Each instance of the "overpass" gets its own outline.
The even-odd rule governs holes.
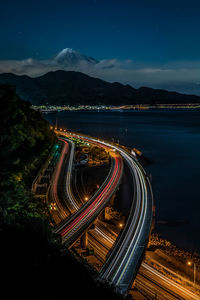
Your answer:
[[[135,189],[134,190],[133,199],[130,213],[124,229],[119,237],[116,241],[114,246],[110,254],[99,275],[99,280],[102,281],[108,282],[115,287],[116,291],[121,294],[126,294],[130,288],[139,268],[147,245],[151,227],[153,207],[153,197],[150,183],[146,174],[140,164],[136,161],[135,157],[131,155],[121,148],[103,141],[91,138],[81,136],[83,139],[107,146],[107,147],[111,147],[122,156],[129,169]]]
[[[80,207],[75,207],[76,211],[68,218],[61,223],[61,225],[56,228],[55,232],[61,234],[63,242],[68,246],[69,246],[85,231],[88,226],[90,226],[95,219],[101,211],[105,207],[112,196],[116,191],[120,183],[121,178],[123,171],[123,161],[120,155],[115,153],[116,152],[111,152],[111,167],[108,175],[105,181],[93,196],[85,204]],[[72,194],[70,197],[71,191],[68,186],[67,190],[68,198],[74,198]],[[66,186],[71,185],[67,175]]]
[[[84,140],[108,148],[112,157],[112,162],[111,169],[107,178],[102,186],[93,197],[78,210],[60,226],[55,231],[61,234],[63,242],[68,246],[74,243],[79,236],[89,227],[108,202],[110,198],[117,189],[122,175],[123,167],[122,157],[129,169],[134,187],[133,199],[130,213],[124,229],[119,237],[116,241],[114,246],[110,254],[99,275],[99,280],[107,282],[114,286],[116,291],[121,294],[126,294],[130,288],[140,266],[147,244],[151,227],[153,204],[153,198],[150,183],[145,172],[134,156],[121,148],[106,142],[84,136],[76,135],[79,138]]]
[[[155,291],[160,293],[165,299],[200,299],[193,293],[167,278],[145,263],[141,263],[147,243],[151,225],[153,197],[149,180],[145,172],[133,155],[131,155],[121,148],[99,140],[86,137],[79,137],[79,138],[114,149],[116,154],[119,153],[123,158],[131,173],[132,181],[135,187],[135,191],[133,195],[132,207],[125,227],[121,235],[115,242],[111,252],[99,275],[99,280],[108,282],[114,286],[117,292],[124,294],[129,290],[141,264],[141,266],[136,281],[136,286],[148,294],[153,293],[153,287],[156,286]],[[103,206],[100,206],[96,209],[95,197],[97,202],[102,200],[100,196],[104,188],[108,178],[111,178],[111,174],[115,172],[115,167],[116,161],[112,159],[111,169],[109,174],[101,189],[91,199],[91,200],[78,210],[59,230],[64,242],[69,245],[75,241],[90,225],[100,212]],[[90,233],[90,244],[96,247],[100,257],[104,260],[108,253],[108,247],[105,252],[98,248],[92,235]],[[100,229],[97,225],[95,228],[99,235],[102,235],[104,243],[112,245],[113,240]],[[67,179],[65,184],[70,186],[70,179]],[[71,189],[66,193],[73,195]]]

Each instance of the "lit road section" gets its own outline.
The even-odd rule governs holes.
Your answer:
[[[120,237],[116,242],[111,253],[103,267],[100,273],[99,279],[105,281],[106,281],[115,286],[117,292],[123,294],[127,293],[137,273],[139,267],[148,241],[152,220],[153,198],[150,183],[143,169],[134,157],[119,147],[111,145],[108,143],[91,138],[87,138],[88,140],[95,141],[100,144],[103,144],[108,147],[111,147],[123,157],[131,173],[133,182],[135,189],[131,210],[124,229]]]
[[[168,278],[147,264],[146,263],[142,263],[138,275],[137,275],[135,284],[137,288],[147,292],[150,295],[155,295],[155,288],[158,293],[156,293],[163,297],[163,299],[168,299],[172,300],[177,299],[182,300],[180,299],[189,300],[200,300],[200,296],[187,289],[183,286]]]
[[[68,143],[65,141],[64,140],[64,144],[55,170],[53,176],[50,187],[49,186],[48,197],[48,201],[55,204],[54,207],[55,209],[51,211],[53,219],[57,224],[68,217],[68,213],[66,209],[62,204],[58,196],[58,188],[57,190],[60,175],[64,159],[67,153],[68,153],[69,147]]]
[[[71,147],[70,152],[67,169],[65,182],[64,191],[67,191],[64,193],[65,197],[65,201],[67,206],[71,213],[73,213],[79,209],[79,206],[71,190],[71,189],[72,169],[74,156],[75,148],[75,146],[73,142],[69,140],[58,138],[65,143],[67,142]]]
[[[107,190],[114,188],[116,190],[114,182],[119,180],[117,177],[117,171],[119,168],[119,154],[122,156],[130,171],[132,178],[132,182],[134,186],[133,201],[128,219],[120,237],[116,242],[110,254],[99,275],[99,280],[108,282],[113,285],[118,293],[125,295],[131,286],[139,268],[147,245],[152,221],[153,207],[153,197],[149,180],[140,164],[136,161],[135,157],[121,148],[105,142],[96,139],[72,134],[75,136],[86,141],[95,143],[100,146],[104,145],[112,156],[115,157],[115,165],[112,176],[102,192],[90,205],[69,224],[64,228],[61,229],[60,233],[62,236],[64,242],[70,241],[71,237],[75,236],[79,230],[88,227],[91,223],[90,219],[98,214],[102,208],[101,208],[101,203],[105,201]]]
[[[63,226],[59,232],[61,234],[64,243],[69,244],[73,242],[94,220],[105,206],[111,197],[118,187],[122,175],[123,169],[123,161],[120,155],[113,153],[112,158],[113,162],[111,171],[101,191],[97,196],[93,198],[80,209],[74,214],[73,219],[68,221],[64,227]]]

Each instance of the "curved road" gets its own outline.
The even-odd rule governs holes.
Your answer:
[[[78,204],[72,192],[71,188],[72,170],[74,155],[75,149],[75,145],[71,140],[62,138],[59,138],[59,140],[70,145],[70,151],[67,168],[66,167],[65,174],[65,179],[64,190],[65,200],[69,210],[70,210],[71,213],[73,213],[78,210],[80,206]]]
[[[151,186],[143,169],[135,159],[134,157],[121,148],[110,144],[109,143],[92,138],[85,137],[78,135],[78,137],[88,141],[96,142],[101,145],[104,145],[118,152],[122,156],[130,171],[135,189],[131,210],[124,229],[118,240],[116,241],[115,246],[112,251],[100,273],[99,279],[105,281],[106,281],[115,286],[117,292],[123,294],[127,293],[136,275],[146,248],[151,226],[153,208]]]
[[[68,221],[57,231],[61,234],[64,243],[69,245],[73,243],[95,219],[117,188],[121,177],[123,168],[122,157],[129,168],[132,177],[132,181],[135,188],[134,191],[133,200],[130,214],[120,238],[116,241],[115,246],[100,273],[99,279],[110,283],[115,286],[117,292],[123,294],[127,293],[137,273],[139,267],[147,244],[151,226],[152,216],[152,196],[149,182],[143,169],[142,168],[131,155],[121,148],[99,140],[78,135],[74,135],[79,138],[108,148],[114,159],[114,165],[111,177],[101,193],[97,196],[95,200],[89,203],[86,207],[84,206]]]
[[[80,136],[78,137],[91,142],[111,148],[120,153],[130,170],[135,190],[133,197],[133,202],[130,214],[120,238],[115,241],[114,246],[110,255],[103,267],[100,273],[99,280],[107,281],[115,286],[117,293],[126,294],[130,287],[135,277],[140,266],[144,251],[146,247],[150,230],[152,218],[153,203],[153,197],[150,184],[145,172],[138,162],[136,161],[134,157],[119,147],[91,138]],[[102,209],[102,203],[108,203],[106,199],[110,198],[109,193],[113,194],[112,187],[115,191],[121,177],[122,169],[120,165],[120,158],[115,151],[115,163],[112,171],[112,175],[102,191],[95,200],[80,211],[75,218],[60,231],[64,241],[70,241],[71,238],[81,234],[85,228],[87,228]],[[136,284],[151,289],[154,281],[157,287],[160,280],[160,290],[165,289],[164,293],[168,293],[169,299],[176,299],[177,294],[180,299],[199,299],[199,297],[171,280],[167,278],[151,267],[144,263],[142,263],[139,274],[136,279]],[[113,243],[113,239],[103,231],[101,227],[95,226],[95,234],[90,234],[90,244],[94,246],[102,259],[103,260],[107,254],[107,251]],[[94,241],[97,241],[105,247],[105,251]]]
[[[55,170],[52,178],[51,183],[48,190],[48,200],[54,208],[52,211],[52,215],[54,220],[56,223],[57,224],[61,222],[62,220],[66,219],[69,215],[69,213],[65,206],[62,204],[58,196],[58,189],[59,181],[61,173],[63,167],[63,163],[69,150],[69,146],[67,142],[65,141]]]
[[[94,220],[105,206],[110,199],[114,192],[115,192],[119,185],[123,170],[123,161],[120,155],[112,153],[112,166],[108,176],[101,187],[90,200],[86,203],[70,218],[55,231],[61,234],[64,243],[68,245],[72,244],[84,231]]]
[[[195,300],[200,299],[200,297],[190,290],[186,288],[182,285],[174,281],[163,274],[156,270],[151,266],[144,262],[142,262],[139,270],[135,280],[135,285],[139,291],[143,291],[143,293],[150,297],[155,298],[156,293],[159,300],[160,298],[173,300],[177,299],[179,300],[183,299],[188,300]],[[113,245],[115,241],[115,236],[111,237],[110,233],[106,227],[101,226],[101,224],[97,223],[94,229],[90,230],[88,234],[88,242],[91,247],[95,249],[95,252],[101,262],[104,263],[109,250]]]

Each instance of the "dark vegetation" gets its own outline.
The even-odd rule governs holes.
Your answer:
[[[40,217],[44,215],[44,208],[40,201],[36,201],[30,193],[31,184],[39,169],[49,154],[56,139],[55,135],[50,129],[49,123],[43,119],[39,113],[31,109],[29,102],[21,101],[15,92],[14,88],[5,85],[0,85],[0,91],[1,109],[0,113],[1,125],[1,132],[0,153],[1,167],[0,171],[1,181],[1,187],[0,191],[1,195],[1,220],[2,224],[20,226],[20,222],[25,221],[30,217]]]
[[[56,140],[54,133],[49,129],[49,125],[42,117],[39,113],[31,109],[29,103],[20,100],[12,87],[5,85],[0,85],[1,114],[1,126],[0,159],[1,163],[0,174],[1,178],[0,185],[0,237],[1,245],[0,249],[1,293],[5,299],[19,299],[57,299],[65,297],[65,299],[122,299],[113,293],[111,289],[105,286],[99,285],[94,282],[95,273],[90,270],[86,270],[84,265],[76,261],[61,244],[60,238],[53,233],[49,224],[49,218],[45,204],[39,198],[35,198],[30,192],[31,183],[46,157],[51,150]]]
[[[10,83],[16,86],[18,94],[24,99],[29,100],[33,105],[41,104],[45,105],[49,104],[56,105],[76,105],[80,104],[87,105],[96,105],[100,104],[111,105],[122,105],[147,104],[151,105],[156,104],[200,103],[200,96],[186,95],[174,92],[169,92],[165,90],[143,87],[136,89],[129,85],[124,85],[117,82],[111,83],[105,81],[97,78],[95,78],[79,72],[69,71],[55,71],[36,78],[32,78],[26,75],[20,76],[10,73],[0,74],[0,83]]]

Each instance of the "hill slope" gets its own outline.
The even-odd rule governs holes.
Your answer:
[[[124,85],[119,83],[110,83],[97,78],[94,78],[79,72],[69,71],[55,71],[36,78],[32,78],[26,75],[20,76],[9,73],[0,74],[0,83],[9,83],[16,86],[16,89],[21,98],[28,100],[33,104],[37,105],[38,104],[69,105],[85,104],[93,105],[102,104],[109,105],[138,104],[158,104],[167,103],[171,104],[182,103],[200,103],[200,97],[193,95],[185,95],[174,92],[169,92],[165,90],[155,89],[143,87],[136,89],[128,85]]]

